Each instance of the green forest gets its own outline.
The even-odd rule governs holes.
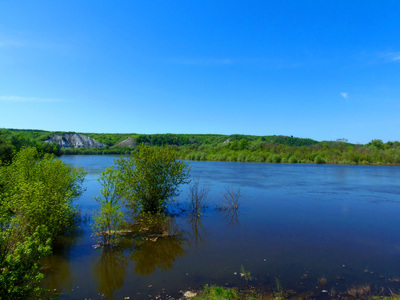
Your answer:
[[[25,146],[33,146],[43,153],[52,153],[56,155],[83,154],[129,154],[140,144],[155,146],[171,145],[177,150],[179,159],[190,160],[215,161],[250,162],[281,163],[352,164],[373,164],[396,165],[400,164],[400,144],[397,140],[384,143],[381,139],[375,139],[366,144],[351,144],[344,138],[333,141],[318,141],[307,138],[301,138],[290,136],[279,136],[275,135],[265,136],[243,135],[194,134],[136,134],[80,133],[103,143],[106,147],[90,149],[75,148],[60,149],[59,145],[43,142],[54,134],[62,134],[62,132],[54,132],[34,130],[1,129],[0,134],[0,155],[3,161],[9,160],[12,151],[17,151]]]

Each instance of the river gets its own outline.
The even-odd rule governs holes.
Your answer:
[[[94,156],[62,156],[62,161],[75,167],[82,167],[87,173],[84,184],[86,191],[77,202],[85,221],[74,236],[62,239],[53,256],[45,261],[48,266],[44,283],[46,287],[62,292],[61,299],[123,299],[127,297],[134,299],[164,298],[182,296],[181,291],[201,288],[205,283],[244,288],[248,284],[240,274],[242,268],[251,273],[250,285],[269,291],[275,288],[277,278],[285,291],[291,289],[299,292],[318,289],[344,291],[353,286],[362,284],[393,289],[399,288],[400,266],[400,167],[376,166],[206,162],[189,161],[192,176],[209,189],[206,209],[199,219],[193,221],[184,214],[174,217],[173,221],[179,233],[179,238],[147,243],[127,249],[107,253],[93,247],[97,242],[90,229],[91,215],[98,205],[93,197],[99,194],[100,186],[96,179],[105,168],[111,165],[117,156]],[[237,214],[222,212],[216,209],[226,189],[240,190],[240,206]],[[185,203],[188,198],[188,186],[181,186],[181,195],[174,200],[178,203]]]

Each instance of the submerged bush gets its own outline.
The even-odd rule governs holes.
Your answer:
[[[119,172],[117,185],[121,194],[132,206],[137,208],[142,212],[148,212],[153,213],[164,212],[171,198],[179,194],[179,186],[190,182],[189,177],[189,168],[187,163],[177,160],[177,152],[171,147],[152,147],[147,145],[143,145],[138,147],[134,154],[130,157],[117,159],[115,169]]]

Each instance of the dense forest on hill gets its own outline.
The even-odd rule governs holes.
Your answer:
[[[177,150],[181,159],[194,160],[249,162],[292,163],[311,163],[350,164],[382,164],[395,165],[400,164],[400,143],[396,141],[384,143],[378,138],[365,145],[348,143],[346,139],[339,139],[335,141],[317,141],[306,138],[299,138],[291,136],[264,136],[242,135],[194,134],[114,134],[92,133],[81,133],[94,139],[106,145],[106,147],[90,149],[78,148],[61,149],[58,145],[43,142],[54,134],[62,134],[62,132],[54,132],[34,130],[1,129],[0,134],[0,157],[24,146],[35,146],[39,151],[58,155],[65,154],[130,154],[136,145],[147,144],[154,146],[171,145]]]

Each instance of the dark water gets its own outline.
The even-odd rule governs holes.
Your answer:
[[[253,286],[268,290],[275,288],[277,277],[285,290],[290,289],[298,291],[315,290],[319,278],[326,278],[327,284],[320,288],[341,291],[355,285],[368,284],[374,287],[400,288],[400,283],[395,282],[400,275],[400,168],[383,166],[360,166],[326,165],[236,163],[220,162],[190,162],[192,177],[196,177],[210,189],[207,208],[201,218],[194,223],[184,216],[175,217],[174,222],[180,233],[179,238],[168,238],[115,252],[105,253],[92,247],[97,242],[91,235],[90,222],[83,224],[75,237],[66,239],[47,262],[50,267],[45,279],[46,286],[63,292],[62,299],[99,299],[103,297],[111,299],[146,299],[169,295],[180,297],[179,291],[198,288],[206,284],[246,287],[246,281],[240,277],[241,267],[251,272]],[[88,173],[84,184],[88,189],[78,202],[83,214],[90,217],[97,204],[93,198],[99,191],[100,187],[96,180],[100,172],[112,164],[116,156],[66,156],[62,158],[66,163],[84,168]],[[215,209],[227,187],[240,188],[241,206],[237,215],[222,213]],[[183,185],[181,195],[175,200],[183,202],[188,200],[188,188]]]

